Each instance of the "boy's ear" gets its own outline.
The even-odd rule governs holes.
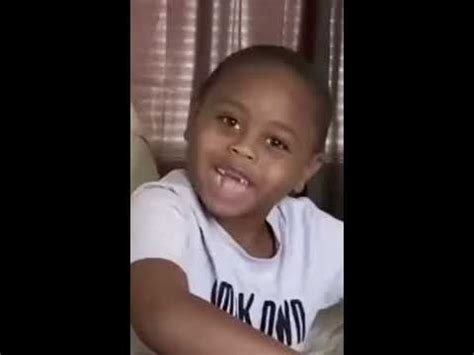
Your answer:
[[[302,177],[295,187],[293,191],[299,194],[303,191],[305,186],[310,179],[318,172],[323,165],[325,160],[325,154],[321,152],[322,153],[316,153],[312,156],[303,173]]]
[[[190,114],[188,118],[188,119],[184,133],[184,138],[186,142],[189,142],[190,132],[191,119],[192,119]]]
[[[185,141],[189,142],[189,135],[190,127],[198,112],[198,106],[197,99],[193,97],[191,100],[187,123],[184,133],[184,137]]]
[[[187,125],[184,132],[184,138],[186,142],[189,142],[189,130],[188,125]]]

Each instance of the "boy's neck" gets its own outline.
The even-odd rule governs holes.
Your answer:
[[[251,255],[256,257],[265,258],[272,257],[275,251],[273,236],[270,228],[267,226],[266,217],[262,216],[244,216],[246,217],[232,218],[216,218],[217,221],[237,243]]]

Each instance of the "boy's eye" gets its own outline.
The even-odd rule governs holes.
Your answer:
[[[267,142],[271,147],[276,148],[282,150],[289,151],[289,147],[283,142],[279,139],[274,137],[271,137],[267,139]]]
[[[218,119],[227,126],[233,128],[240,129],[240,126],[237,120],[234,118],[227,116],[219,116]]]

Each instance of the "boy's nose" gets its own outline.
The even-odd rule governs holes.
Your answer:
[[[254,161],[256,160],[256,155],[254,151],[247,145],[239,144],[235,144],[230,146],[230,149],[231,153],[239,155],[249,160]]]

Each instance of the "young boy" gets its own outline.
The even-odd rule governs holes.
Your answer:
[[[302,191],[306,183],[320,168],[329,121],[329,106],[326,94],[313,80],[309,66],[295,53],[280,46],[254,46],[235,53],[220,64],[207,80],[193,99],[185,137],[188,143],[188,165],[186,170],[174,170],[159,181],[143,185],[132,196],[131,295],[132,324],[140,339],[151,349],[160,354],[293,354],[303,349],[309,329],[318,311],[338,302],[342,298],[343,244],[343,224],[319,209],[307,198],[294,198],[288,196]]]

